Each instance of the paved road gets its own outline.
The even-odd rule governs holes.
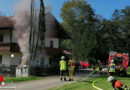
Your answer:
[[[53,76],[49,77],[46,79],[37,80],[24,82],[18,83],[16,83],[16,90],[47,90],[48,88],[52,88],[63,85],[69,82],[70,81],[60,81],[59,76]],[[87,75],[84,73],[81,74],[77,74],[74,79],[76,80],[77,79],[81,77],[79,76],[83,77]]]
[[[50,76],[46,79],[45,79],[30,81],[24,82],[16,83],[16,89],[14,90],[47,90],[48,88],[52,88],[63,85],[69,82],[70,81],[61,81],[59,80],[59,76]],[[87,74],[91,72],[93,70],[89,70],[85,71],[87,70],[83,70],[77,73],[76,74],[74,79],[76,80],[76,79],[87,76]],[[97,74],[92,75],[95,76],[97,76]]]
[[[49,88],[57,87],[58,86],[63,85],[68,82],[61,81],[59,80],[59,76],[53,76],[51,77],[50,77],[46,79],[44,79],[32,81],[19,83],[16,84],[16,90],[47,90]]]

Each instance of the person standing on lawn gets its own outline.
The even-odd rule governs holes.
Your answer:
[[[118,80],[116,80],[113,76],[109,76],[108,79],[109,83],[110,81],[113,87],[113,90],[130,90],[130,88],[129,88],[124,84]]]
[[[114,62],[114,60],[111,60],[110,66],[108,70],[109,74],[109,76],[113,76],[115,73],[116,66]]]
[[[60,66],[60,78],[61,82],[64,77],[64,81],[66,81],[66,75],[67,65],[65,60],[65,56],[62,56],[59,64]]]
[[[70,56],[70,59],[68,63],[68,68],[69,66],[68,70],[69,68],[69,81],[73,81],[74,72],[75,66],[75,62]]]
[[[103,66],[101,61],[99,59],[98,61],[98,65],[99,71],[99,75],[102,75],[102,70]]]

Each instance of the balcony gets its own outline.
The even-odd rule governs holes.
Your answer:
[[[19,44],[13,43],[0,42],[0,53],[20,53],[20,49],[18,45]]]

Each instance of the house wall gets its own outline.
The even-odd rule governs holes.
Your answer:
[[[3,54],[2,57],[2,64],[9,66],[10,64],[10,55],[8,54]]]
[[[13,43],[17,43],[17,39],[15,37],[14,32],[12,32],[12,41]]]
[[[13,56],[15,57],[12,58],[10,54],[1,54],[2,56],[2,64],[9,66],[12,65],[19,65],[21,60],[21,56],[17,54]]]
[[[59,48],[59,39],[55,38],[45,38],[45,47],[50,47],[50,42],[53,41],[53,48]]]
[[[31,63],[31,66],[40,66],[49,67],[50,66],[49,63],[49,57],[52,57],[46,54],[44,49],[40,50],[42,49],[40,48],[39,47],[36,53],[36,57],[34,61],[33,59],[30,63]],[[53,48],[59,48],[59,39],[55,38],[47,38],[46,36],[45,40],[44,47],[46,47],[50,48],[50,42],[53,41]],[[38,46],[40,46],[41,43],[39,42]],[[42,60],[43,60],[43,61],[42,62]]]
[[[36,55],[35,60],[31,60],[30,63],[30,65],[35,67],[36,66],[45,67],[49,67],[50,66],[49,63],[49,56],[44,53],[44,48],[42,51],[40,50],[37,51]],[[34,59],[34,58],[33,57],[33,59]]]
[[[50,66],[49,63],[49,57],[50,56],[46,55],[44,57],[45,61],[44,59],[44,65],[45,67],[49,67]]]
[[[23,57],[18,54],[14,54],[14,57],[11,57],[10,60],[10,65],[19,65],[21,61],[22,58]]]
[[[39,48],[39,52],[38,50],[37,55],[35,62],[34,60],[33,65],[40,66],[44,64],[44,67],[49,67],[50,66],[49,63],[49,58],[50,56],[49,55],[45,55],[44,50],[42,51],[41,52]],[[14,55],[16,56],[12,58],[11,59],[10,54],[5,54],[3,55],[2,56],[2,64],[9,65],[19,65],[20,64],[21,56],[19,55]],[[45,47],[50,47],[50,42],[53,41],[53,48],[59,48],[59,39],[55,38],[45,38],[45,45],[44,43]],[[2,30],[1,29],[0,34],[3,34],[4,38],[4,40],[2,41],[6,42],[10,42],[10,30]],[[12,42],[16,42],[17,44],[17,41],[12,33]],[[43,63],[42,60],[42,58],[43,59]],[[40,63],[42,62],[43,64]],[[40,45],[40,42],[39,43]]]
[[[10,30],[2,30],[1,29],[0,34],[3,34],[3,40],[4,38],[3,42],[10,42]]]
[[[12,30],[0,30],[0,34],[3,34],[3,38],[4,38],[3,42],[10,42],[10,31]],[[17,41],[12,31],[12,41],[13,43],[17,43]]]

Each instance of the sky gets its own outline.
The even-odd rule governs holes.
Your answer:
[[[130,0],[87,0],[88,4],[92,5],[91,6],[94,10],[96,14],[100,15],[105,18],[108,19],[110,19],[112,14],[113,13],[115,9],[124,9],[126,5],[127,6],[130,6]],[[62,22],[62,18],[60,16],[61,11],[60,11],[62,7],[62,6],[66,0],[44,0],[45,6],[47,7],[51,7],[50,9],[53,14],[58,20],[60,22]],[[12,16],[14,12],[14,7],[15,3],[16,3],[20,0],[0,0],[0,11],[3,15],[8,16]],[[39,0],[36,0],[37,4],[38,6],[39,4]]]

